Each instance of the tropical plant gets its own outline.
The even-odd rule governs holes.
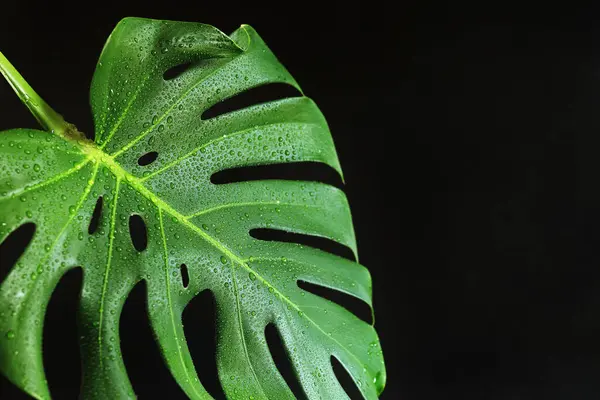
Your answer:
[[[192,399],[211,399],[198,378],[186,342],[182,322],[182,310],[200,291],[211,290],[217,306],[217,363],[220,382],[229,399],[284,399],[295,398],[277,368],[265,342],[265,325],[276,325],[302,388],[309,399],[335,399],[348,398],[332,370],[331,357],[339,359],[366,399],[376,399],[386,383],[383,359],[375,329],[339,305],[299,288],[299,280],[347,293],[371,305],[371,280],[367,269],[353,261],[301,244],[258,240],[249,235],[250,229],[267,228],[327,238],[349,247],[356,254],[355,237],[345,194],[335,187],[314,181],[265,180],[220,184],[210,183],[215,172],[237,167],[309,161],[323,163],[342,173],[326,121],[312,99],[302,96],[266,102],[212,118],[202,117],[204,111],[224,100],[255,87],[277,82],[301,89],[253,29],[245,24],[229,36],[206,24],[126,18],[118,24],[102,51],[90,88],[96,138],[92,142],[48,106],[0,52],[0,71],[45,130],[15,129],[0,133],[0,242],[26,223],[36,224],[33,238],[0,287],[0,370],[11,381],[36,399],[50,399],[42,361],[42,326],[48,301],[59,280],[69,269],[80,268],[84,271],[80,302],[80,328],[83,369],[82,397],[88,399],[117,399],[135,397],[120,353],[118,321],[127,295],[139,281],[146,281],[149,319],[164,361],[181,388]],[[147,248],[135,248],[128,226],[132,217],[143,219],[147,237]],[[176,77],[165,80],[165,72],[183,64],[188,67]],[[100,213],[97,228],[89,226],[95,209]],[[187,286],[182,283],[182,264],[190,276]],[[140,158],[153,153],[155,159],[140,165]]]

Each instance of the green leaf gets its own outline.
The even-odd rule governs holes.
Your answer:
[[[146,281],[149,319],[164,360],[179,385],[191,399],[210,399],[196,374],[182,327],[182,311],[194,296],[207,289],[213,292],[217,306],[217,361],[220,381],[229,399],[286,399],[294,397],[274,364],[265,340],[265,326],[270,323],[276,324],[303,390],[311,400],[348,398],[332,371],[331,356],[336,357],[350,374],[366,399],[376,399],[386,383],[383,359],[375,329],[339,305],[298,288],[299,279],[352,295],[371,305],[371,281],[367,269],[357,263],[299,244],[256,240],[248,234],[252,228],[269,228],[329,238],[357,251],[348,203],[342,190],[318,182],[264,180],[215,185],[209,179],[215,172],[236,167],[304,161],[321,162],[342,173],[326,121],[313,101],[304,96],[263,103],[209,119],[200,118],[204,110],[247,89],[271,83],[283,83],[301,89],[252,28],[244,24],[229,37],[213,27],[203,24],[127,18],[117,25],[102,53],[90,88],[95,128],[95,143],[90,142],[52,111],[0,54],[0,70],[48,132],[21,128],[0,133],[0,241],[27,222],[37,225],[34,238],[0,287],[0,369],[10,380],[37,399],[50,398],[42,363],[42,325],[48,301],[59,280],[69,269],[80,267],[84,272],[79,315],[83,368],[83,399],[115,399],[135,397],[120,353],[118,320],[126,298],[137,282]],[[130,239],[129,217],[137,213],[147,226],[147,249],[137,252]],[[88,234],[90,220],[98,198],[104,198],[98,231]],[[192,67],[173,80],[164,80],[164,71],[189,62]],[[140,167],[138,157],[155,150],[159,154],[155,162]],[[182,285],[180,266],[186,264],[190,279],[188,288]]]

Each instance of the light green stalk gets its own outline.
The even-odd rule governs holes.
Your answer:
[[[64,137],[73,127],[63,119],[63,117],[53,110],[33,89],[0,51],[0,73],[4,76],[23,103],[27,106],[32,113],[44,129],[57,134]]]

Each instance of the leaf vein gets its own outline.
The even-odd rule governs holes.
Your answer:
[[[52,255],[52,251],[55,247],[58,242],[77,214],[84,202],[88,197],[95,180],[98,170],[99,165],[96,164],[93,174],[77,204],[75,211],[71,215],[56,237],[51,246],[49,250],[46,254],[44,258],[40,261],[36,269],[36,272],[48,259]],[[41,274],[37,273],[35,280],[36,282]],[[28,296],[31,292],[26,295]]]
[[[136,99],[148,80],[151,75],[146,75],[140,84],[137,88],[135,93],[131,97],[126,107],[121,114],[114,127],[112,128],[104,142],[100,147],[101,150],[108,144],[118,129],[128,113],[133,103]],[[104,126],[103,131],[104,133]]]
[[[200,211],[196,213],[184,217],[189,220],[198,216],[206,214],[212,212],[217,211],[221,209],[234,207],[255,206],[275,205],[284,206],[300,207],[315,208],[321,208],[321,205],[300,204],[290,203],[283,203],[278,201],[274,202],[262,202],[257,201],[253,202],[245,202],[235,203],[223,204],[206,209]]]
[[[167,298],[171,322],[174,335],[176,341],[179,342],[180,339],[177,334],[171,296],[170,285],[170,280],[168,268],[168,252],[161,208],[157,206],[159,219],[159,225],[162,239],[164,255],[165,271]],[[177,342],[177,351],[183,370],[190,385],[195,394],[200,398],[202,398],[191,378],[186,364],[184,361],[180,346]]]
[[[105,271],[100,301],[98,333],[98,344],[99,356],[102,352],[102,339],[104,304],[108,282],[108,278],[111,266],[114,239],[115,237],[116,210],[118,202],[120,180],[117,176],[114,198],[111,213],[109,243],[107,262],[105,269]],[[102,369],[103,359],[100,355],[100,365]]]
[[[161,116],[144,131],[139,135],[133,139],[118,151],[111,156],[114,158],[118,157],[121,154],[126,151],[142,139],[161,123],[178,104],[183,100],[196,88],[204,82],[209,78],[214,75],[231,62],[238,57],[234,57],[232,60],[221,66],[217,68],[209,74],[203,77],[196,82],[179,97]]]
[[[88,157],[81,162],[70,169],[54,176],[46,180],[35,184],[31,186],[21,188],[22,190],[18,191],[14,191],[8,195],[0,198],[0,202],[1,201],[12,198],[40,188],[57,182],[64,179],[73,173],[79,170],[92,159]]]
[[[236,300],[236,308],[240,334],[244,354],[250,368],[252,374],[260,389],[262,394],[264,395],[264,392],[255,371],[248,352],[246,341],[244,333],[242,317],[240,307],[239,295],[237,285],[237,281],[235,275],[234,267],[233,262],[230,268],[231,272],[235,298]]]
[[[261,125],[255,125],[255,126],[220,136],[209,141],[192,150],[181,157],[169,163],[163,167],[152,173],[144,177],[140,178],[142,182],[171,168],[172,167],[177,165],[184,160],[212,144],[217,143],[228,138],[235,136],[241,135],[245,133],[250,132],[259,128],[264,128],[276,125],[282,124],[284,122],[277,122]],[[317,125],[315,124],[305,124],[308,125]],[[284,123],[290,123],[289,121]]]

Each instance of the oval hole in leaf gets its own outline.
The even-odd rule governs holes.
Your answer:
[[[217,324],[216,315],[216,303],[213,293],[209,290],[204,290],[196,296],[188,303],[183,312],[182,318],[186,340],[195,368],[203,386],[217,400],[224,400],[226,398],[218,377],[218,372],[216,360],[216,351],[217,347],[216,338],[216,328]]]
[[[146,166],[149,165],[155,161],[157,160],[158,154],[156,151],[154,151],[146,153],[139,157],[138,161],[138,165],[142,166]]]
[[[291,361],[289,357],[278,329],[273,323],[269,323],[265,328],[265,336],[268,347],[274,362],[283,378],[294,395],[299,400],[303,400],[307,398],[296,375]]]
[[[95,140],[95,130],[93,129],[85,129],[85,131],[83,133],[84,135],[89,141],[94,142]],[[74,120],[73,123],[77,126],[81,128],[82,126],[81,124],[77,124]]]
[[[255,105],[287,98],[299,97],[303,96],[296,88],[288,84],[282,83],[272,83],[249,89],[226,99],[214,105],[202,113],[201,119],[205,120],[217,117],[221,115],[249,107]]]
[[[298,279],[297,285],[302,289],[331,301],[343,307],[365,322],[371,324],[373,321],[371,309],[368,304],[358,298],[340,291]]]
[[[163,79],[167,81],[170,80],[177,78],[193,66],[193,62],[188,62],[186,63],[182,63],[170,68],[164,72],[163,77]]]
[[[88,233],[91,234],[95,233],[99,227],[100,219],[102,215],[103,202],[103,198],[101,195],[97,200],[95,207],[92,214],[88,228]]]
[[[36,227],[34,223],[29,222],[20,226],[8,235],[0,245],[0,285],[8,275],[10,271],[16,263],[19,258],[24,252],[31,241],[35,233]]]
[[[138,251],[144,251],[147,247],[147,230],[146,225],[144,221],[139,214],[132,214],[129,219],[129,230],[132,243],[134,247]]]
[[[78,344],[79,336],[76,316],[79,309],[79,299],[83,278],[83,270],[78,267],[70,270],[63,275],[51,296],[44,319],[43,340],[43,362],[52,398],[61,399],[74,399],[79,397],[79,390],[81,382],[81,364],[80,349]]]
[[[327,238],[284,231],[283,230],[266,228],[256,228],[250,230],[250,236],[257,239],[265,241],[275,241],[302,244],[303,245],[319,249],[338,256],[348,259],[352,261],[356,261],[355,257],[351,249],[333,240]]]
[[[182,284],[184,288],[187,288],[189,284],[189,276],[187,266],[184,264],[183,263],[180,267],[181,274],[182,280]]]
[[[224,184],[247,181],[278,179],[301,181],[309,181],[320,182],[334,186],[338,188],[343,188],[343,183],[337,171],[328,165],[320,162],[296,162],[292,163],[281,163],[265,165],[240,167],[228,169],[216,172],[211,177],[211,182],[215,184]]]
[[[203,68],[215,63],[222,62],[223,59],[219,57],[209,57],[180,63],[166,70],[163,74],[163,79],[166,81],[174,80],[190,70],[198,68]]]
[[[358,388],[356,384],[349,373],[341,363],[334,355],[330,359],[334,373],[338,381],[350,399],[355,400],[360,400],[364,399],[364,397]]]
[[[134,391],[138,398],[145,399],[161,398],[176,399],[188,399],[170,373],[160,353],[151,328],[146,304],[147,290],[145,281],[140,281],[132,290],[126,300],[120,317],[119,326],[121,349],[128,376],[132,384]]]

